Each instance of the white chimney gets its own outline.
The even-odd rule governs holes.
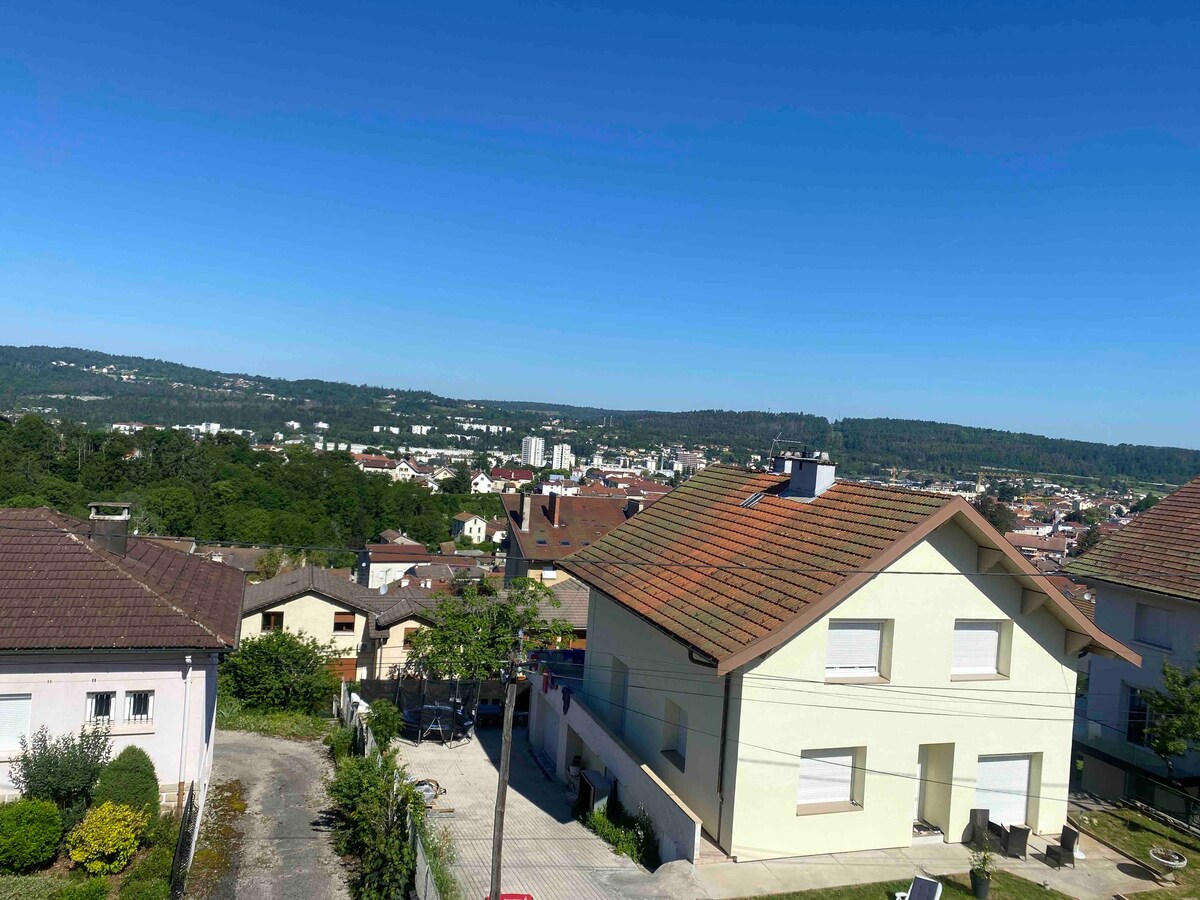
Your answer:
[[[790,484],[785,496],[801,500],[809,500],[817,498],[835,483],[836,467],[830,460],[827,452],[813,451],[804,451],[790,455]]]

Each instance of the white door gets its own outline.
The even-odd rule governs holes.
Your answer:
[[[1026,755],[979,757],[974,808],[988,809],[990,821],[1005,825],[1026,825],[1030,775],[1030,757]]]

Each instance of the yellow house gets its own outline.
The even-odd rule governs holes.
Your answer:
[[[590,747],[564,716],[558,736],[549,717],[539,722],[540,739],[558,768],[578,754],[585,769],[618,771],[595,747],[621,747],[647,768],[677,804],[727,856],[747,860],[902,847],[921,841],[964,841],[973,809],[987,809],[992,822],[1057,834],[1066,820],[1077,663],[1085,652],[1140,663],[1139,656],[1103,632],[961,498],[839,481],[826,456],[800,454],[776,458],[769,473],[713,466],[560,565],[589,586],[588,644],[581,688],[576,697],[608,736]],[[693,858],[684,840],[678,854]]]
[[[297,633],[302,632],[334,647],[337,672],[348,680],[389,677],[394,665],[402,668],[407,654],[405,645],[413,630],[429,625],[428,610],[437,602],[429,599],[430,591],[410,586],[390,589],[386,594],[359,585],[329,570],[309,566],[286,573],[246,588],[242,614],[242,637],[253,637],[267,631],[285,629]]]

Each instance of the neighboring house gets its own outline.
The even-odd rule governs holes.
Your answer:
[[[192,781],[202,791],[210,773],[219,659],[236,648],[245,577],[237,569],[128,535],[129,504],[112,504],[119,514],[103,515],[108,504],[93,504],[92,518],[86,522],[45,508],[0,510],[0,705],[0,800],[12,793],[10,764],[19,754],[19,740],[45,725],[52,735],[77,733],[84,724],[108,725],[116,754],[131,744],[144,749],[154,763],[164,800],[177,802]]]
[[[415,479],[426,480],[432,473],[432,468],[418,463],[414,460],[410,458],[402,460],[397,460],[396,475],[397,480],[409,481]]]
[[[1096,598],[1096,624],[1145,655],[1145,664],[1139,668],[1119,660],[1095,659],[1090,663],[1087,696],[1076,732],[1077,749],[1083,754],[1083,787],[1104,796],[1123,797],[1125,771],[1147,772],[1164,777],[1166,765],[1145,746],[1147,717],[1143,693],[1162,686],[1162,666],[1164,659],[1187,670],[1195,663],[1200,642],[1200,476],[1168,496],[1083,555],[1070,561],[1063,571],[1090,583]],[[1175,762],[1176,777],[1194,791],[1200,784],[1200,753],[1193,753]]]
[[[623,498],[588,498],[524,493],[503,495],[501,499],[508,519],[509,550],[505,568],[505,585],[518,577],[529,577],[549,582],[561,577],[556,566],[561,559],[597,541],[628,518],[627,501]]]
[[[420,542],[410,538],[401,532],[393,529],[386,529],[380,532],[380,541],[386,543],[402,545],[423,546]]]
[[[375,589],[395,581],[412,571],[417,565],[429,563],[432,557],[422,544],[396,544],[369,544],[358,552],[353,581],[364,587]]]
[[[392,480],[401,480],[398,461],[379,455],[356,453],[352,455],[356,467],[361,471],[368,474],[377,474],[385,476]]]
[[[533,471],[529,469],[523,469],[498,467],[491,470],[490,477],[493,482],[493,492],[508,493],[514,492],[531,483],[534,477]]]
[[[454,540],[464,536],[473,543],[483,543],[487,538],[487,531],[488,521],[481,516],[467,512],[460,512],[453,517],[451,524],[451,533]]]
[[[488,522],[486,528],[486,539],[494,544],[498,546],[506,540],[508,532],[508,524],[507,519],[495,519]]]
[[[1031,560],[1049,559],[1055,561],[1061,561],[1067,553],[1068,542],[1066,537],[1060,536],[1041,537],[1036,535],[1016,532],[1010,532],[1005,535],[1005,539],[1023,555]]]
[[[472,473],[470,485],[470,493],[476,494],[481,493],[491,493],[493,489],[493,480],[486,472],[478,471]]]
[[[586,659],[574,703],[535,693],[530,731],[560,774],[578,753],[586,770],[614,773],[631,804],[654,790],[665,855],[694,859],[700,844],[699,827],[681,842],[677,825],[695,821],[728,856],[748,860],[900,847],[927,840],[964,841],[971,808],[987,808],[994,823],[1029,825],[1035,832],[1058,836],[1066,818],[1077,657],[1090,652],[1138,663],[1138,655],[1104,633],[1052,585],[962,498],[837,481],[827,459],[793,455],[773,460],[770,473],[713,465],[560,565],[590,587]]]

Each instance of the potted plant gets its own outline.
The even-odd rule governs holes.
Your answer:
[[[982,844],[970,852],[970,877],[973,896],[979,900],[987,900],[989,894],[990,884],[995,868],[993,857],[989,848],[986,844]]]
[[[578,778],[582,767],[582,757],[579,755],[575,755],[572,759],[569,765],[569,774],[572,779]]]

